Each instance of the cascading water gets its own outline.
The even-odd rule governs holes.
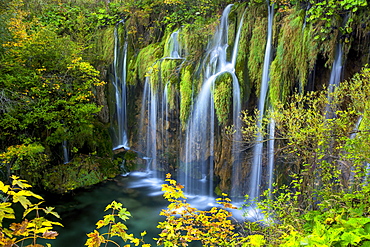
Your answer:
[[[144,156],[143,158],[147,161],[146,166],[146,172],[151,173],[155,171],[155,167],[157,163],[157,107],[157,94],[151,86],[150,81],[149,75],[145,80],[143,96],[142,97],[142,101],[141,118],[139,130],[140,130],[140,135],[139,139],[140,141],[139,146],[139,150]]]
[[[181,52],[181,48],[178,37],[179,35],[179,31],[176,31],[172,33],[169,39],[167,44],[168,48],[168,53],[165,58],[172,59],[181,59],[181,55],[180,57]]]
[[[275,120],[272,118],[270,118],[269,129],[268,151],[268,174],[267,172],[268,180],[268,187],[270,196],[271,198],[273,180],[274,166],[275,166],[274,163],[275,139]]]
[[[65,164],[69,163],[70,159],[69,158],[68,148],[68,144],[66,140],[64,140],[62,144],[63,151],[63,155],[64,163]]]
[[[334,91],[337,86],[338,87],[341,80],[342,72],[342,58],[343,54],[342,45],[341,43],[338,43],[336,47],[335,58],[334,62],[333,63],[330,77],[329,86],[329,93],[335,92]]]
[[[127,41],[120,39],[118,31],[120,24],[124,25],[123,20],[116,25],[114,32],[114,37],[115,41],[114,46],[113,78],[112,83],[115,89],[115,106],[116,110],[115,117],[116,124],[114,134],[115,132],[115,137],[113,142],[114,149],[124,148],[129,149],[128,143],[127,132],[127,123],[126,102],[127,94],[126,81],[126,77],[127,45]]]
[[[163,159],[169,139],[167,135],[169,111],[168,103],[167,90],[168,86],[167,83],[162,81],[160,68],[159,71],[151,71],[145,80],[144,90],[142,98],[142,103],[139,130],[139,152],[143,154],[144,158],[147,162],[146,167],[146,171],[151,174],[153,178],[160,178],[158,170],[161,170],[160,165]],[[164,60],[181,60],[180,53],[181,55],[181,48],[178,39],[179,32],[177,31],[171,34],[164,53],[169,55],[156,62],[161,69],[161,65]],[[158,82],[152,83],[154,73],[158,73]]]
[[[240,89],[238,81],[235,75],[235,65],[240,28],[239,27],[237,38],[235,42],[231,62],[227,61],[228,35],[228,18],[232,5],[228,5],[223,12],[217,31],[207,50],[206,62],[204,66],[204,81],[200,92],[197,97],[188,121],[186,132],[185,149],[185,157],[183,166],[180,168],[178,180],[185,186],[185,193],[192,195],[209,196],[213,197],[213,177],[215,122],[215,113],[213,96],[212,92],[214,89],[216,80],[220,75],[227,74],[231,76],[233,83],[233,113],[234,125],[237,129],[241,125],[238,117],[241,109],[240,96]],[[239,131],[236,137],[241,138]]]
[[[271,62],[272,38],[272,28],[274,12],[274,6],[268,3],[268,23],[267,38],[263,70],[262,79],[260,90],[260,96],[258,100],[258,106],[259,114],[257,124],[258,129],[261,129],[262,125],[262,121],[265,111],[265,107],[267,95],[269,80],[269,70]],[[262,171],[263,159],[263,136],[261,131],[258,131],[256,139],[256,144],[253,151],[253,156],[251,173],[250,180],[250,187],[249,200],[258,200],[260,193],[260,188]],[[273,160],[270,165],[273,166]],[[269,170],[273,170],[273,168],[269,168]]]
[[[327,119],[334,118],[335,114],[332,110],[330,106],[332,101],[331,96],[332,98],[332,94],[339,85],[341,80],[342,72],[342,55],[343,57],[342,44],[338,43],[336,47],[335,55],[335,59],[332,66],[329,83],[328,90],[328,104],[326,110],[326,117]]]
[[[241,141],[242,139],[240,113],[241,111],[241,96],[239,83],[233,71],[232,75],[233,77],[233,123],[235,131],[233,137],[233,141],[232,154],[233,160],[232,175],[231,190],[230,194],[234,201],[238,201],[241,197],[244,201],[244,184],[245,184],[242,180],[242,154]],[[235,68],[236,64],[236,60],[238,53],[238,48],[240,37],[242,27],[246,10],[245,10],[241,18],[237,34],[235,39],[234,46],[231,63],[232,68]]]

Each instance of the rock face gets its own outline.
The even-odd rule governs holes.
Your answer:
[[[150,156],[155,156],[157,170],[175,172],[182,167],[184,162],[187,121],[194,106],[194,102],[202,87],[205,58],[208,54],[203,53],[211,43],[209,36],[215,32],[218,21],[205,27],[195,25],[177,30],[168,29],[163,36],[158,37],[159,42],[150,44],[140,49],[133,45],[135,41],[130,37],[127,72],[127,117],[130,148]],[[270,85],[266,105],[278,101],[283,101],[294,91],[305,91],[319,90],[328,85],[332,63],[335,54],[334,47],[339,42],[343,42],[345,63],[342,74],[343,79],[349,78],[361,68],[369,59],[365,51],[369,51],[369,36],[366,29],[356,26],[357,33],[353,31],[350,41],[344,39],[338,31],[331,32],[324,41],[314,39],[315,27],[308,23],[302,10],[292,10],[274,15],[272,61],[270,69]],[[266,40],[267,24],[267,6],[260,4],[249,6],[242,20],[242,16],[246,7],[246,3],[233,5],[229,18],[229,48],[234,46],[239,22],[244,21],[240,36],[239,50],[235,63],[235,71],[241,90],[242,110],[251,115],[256,106],[260,88]],[[214,151],[203,156],[204,161],[213,160],[214,171],[214,180],[219,190],[229,192],[233,175],[236,171],[241,184],[250,177],[251,150],[240,146],[238,151],[243,155],[236,157],[233,153],[232,136],[225,131],[225,127],[232,125],[232,101],[234,96],[229,95],[232,85],[227,78],[217,83],[213,89],[215,104],[215,128]],[[168,41],[173,31],[177,31],[180,47],[175,58],[168,58]],[[204,147],[196,141],[191,161],[198,160]],[[107,120],[106,111],[100,114],[103,122]],[[232,52],[230,48],[226,54],[229,58]],[[242,191],[246,191],[248,186],[243,184]],[[107,96],[111,98],[114,92],[110,91]],[[235,172],[235,162],[240,165]],[[98,95],[104,96],[99,90]],[[337,24],[342,20],[336,20]]]

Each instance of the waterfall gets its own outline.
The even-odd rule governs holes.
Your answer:
[[[239,83],[234,73],[233,74],[233,123],[235,131],[233,138],[232,154],[233,160],[232,174],[231,185],[231,190],[230,194],[234,201],[239,201],[239,197],[244,201],[244,184],[242,180],[242,156],[241,149],[242,151],[241,142],[242,139],[240,114],[241,110],[241,95],[240,90]],[[236,37],[235,39],[231,62],[232,68],[235,68],[238,51],[240,36],[246,10],[245,10],[240,20],[240,21]]]
[[[273,180],[274,164],[274,160],[275,132],[275,120],[272,118],[270,118],[269,129],[268,151],[268,175],[267,173],[268,179],[268,186],[270,198],[271,198]]]
[[[208,195],[210,194],[209,188],[214,184],[209,178],[209,174],[213,174],[214,124],[214,107],[213,98],[211,94],[211,87],[214,81],[215,77],[214,75],[205,82],[200,93],[196,104],[188,122],[188,127],[186,132],[185,163],[185,174],[180,174],[179,177],[180,183],[185,185],[185,191],[187,194]],[[193,176],[196,175],[196,179],[193,179],[189,176]],[[207,175],[208,177],[208,185],[207,182]]]
[[[337,87],[339,87],[340,81],[341,81],[342,71],[342,57],[343,55],[342,44],[338,43],[336,47],[335,54],[335,58],[332,67],[329,81],[328,90],[328,103],[326,107],[326,117],[327,119],[334,118],[336,114],[332,111],[331,107],[332,99],[332,95]]]
[[[146,173],[155,173],[154,171],[156,170],[157,160],[157,110],[158,106],[157,95],[150,83],[150,76],[147,76],[145,79],[144,89],[142,99],[142,104],[140,121],[139,126],[139,150],[144,156],[144,160],[146,160]],[[154,174],[154,178],[156,175]]]
[[[304,21],[302,26],[302,30],[304,30],[306,26],[307,22],[307,16],[309,15],[307,15],[311,7],[311,3],[307,3],[307,5],[305,13]]]
[[[167,43],[168,49],[168,50],[169,51],[165,52],[165,56],[168,56],[164,58],[175,59],[181,59],[181,55],[180,57],[181,51],[181,47],[178,39],[179,33],[179,31],[174,31],[170,36]],[[166,54],[167,53],[169,54]]]
[[[153,178],[160,178],[160,172],[162,163],[166,162],[165,157],[167,152],[168,142],[173,141],[168,138],[169,119],[170,111],[169,113],[168,90],[168,82],[163,81],[161,67],[164,60],[183,60],[180,56],[181,47],[178,40],[179,30],[171,34],[164,51],[165,57],[155,62],[153,66],[159,63],[159,71],[155,70],[149,71],[148,76],[145,77],[144,89],[142,97],[142,102],[139,129],[139,152],[142,153],[146,162],[146,170]],[[158,82],[153,82],[154,78],[157,78]],[[156,77],[154,73],[158,73]]]
[[[268,3],[268,23],[267,38],[263,70],[262,79],[260,90],[260,95],[258,101],[258,106],[259,114],[257,122],[257,126],[259,130],[257,134],[256,140],[256,144],[254,148],[253,153],[252,167],[250,181],[250,188],[249,199],[251,200],[259,198],[260,194],[260,188],[262,171],[263,159],[263,136],[261,131],[262,123],[266,101],[268,88],[269,78],[269,70],[271,62],[272,38],[272,28],[274,12],[274,6]]]
[[[64,164],[69,163],[70,159],[69,160],[68,146],[67,142],[65,139],[62,143],[63,153]]]
[[[180,168],[178,179],[185,187],[185,191],[187,194],[213,197],[214,151],[215,137],[215,109],[213,96],[212,92],[215,86],[215,82],[218,77],[226,73],[231,76],[233,83],[233,112],[234,126],[239,127],[240,124],[238,116],[241,108],[239,83],[235,74],[235,63],[236,59],[238,42],[240,34],[240,27],[234,46],[231,62],[227,60],[228,36],[228,18],[232,5],[228,5],[221,16],[220,23],[212,41],[208,45],[204,67],[203,66],[204,78],[203,84],[194,104],[187,124],[185,146],[185,156],[184,163]],[[238,139],[241,135],[237,132]]]
[[[117,125],[115,131],[114,149],[124,148],[129,149],[128,143],[127,132],[127,121],[126,104],[127,92],[126,86],[127,48],[127,43],[126,39],[122,42],[119,36],[118,31],[119,25],[125,23],[122,21],[116,25],[114,32],[114,50],[113,73],[113,77],[112,83],[115,89],[115,101],[116,119]]]
[[[338,87],[341,80],[342,70],[342,58],[343,54],[342,45],[341,43],[338,43],[336,47],[335,55],[335,59],[333,63],[330,77],[329,86],[329,93],[335,92],[334,91],[337,86]]]

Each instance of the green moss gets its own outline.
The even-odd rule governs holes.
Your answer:
[[[286,16],[279,22],[281,26],[279,36],[277,49],[275,58],[271,65],[270,72],[270,98],[273,103],[279,100],[285,101],[286,98],[290,93],[293,87],[298,83],[301,91],[306,84],[309,71],[313,69],[319,51],[317,48],[317,44],[312,37],[312,30],[310,25],[303,29],[304,21],[304,11],[299,11],[297,10]]]
[[[192,78],[191,73],[192,75],[192,66],[190,65],[185,67],[184,67],[181,74],[180,87],[180,93],[181,97],[180,104],[180,120],[182,124],[182,126],[186,127],[186,122],[189,116],[190,112],[190,107],[192,103],[192,86],[193,88]]]
[[[114,26],[107,26],[109,27],[103,29],[99,29],[96,33],[96,36],[94,40],[93,48],[91,52],[91,54],[89,54],[89,59],[93,64],[107,66],[112,63],[113,59],[114,43]]]
[[[163,44],[163,55],[164,57],[168,57],[172,54],[170,54],[170,50],[171,48],[169,44],[170,38],[173,32],[180,31],[178,30],[172,30],[171,28],[167,28],[165,32],[165,34],[162,40],[164,41]],[[182,32],[179,32],[179,37],[181,33]]]
[[[153,73],[153,67],[156,61],[162,57],[163,53],[161,43],[154,43],[156,44],[151,44],[141,49],[139,53],[136,58],[133,58],[129,61],[128,70],[129,71],[127,80],[129,85],[133,85],[140,81],[143,82],[146,76],[150,75],[150,73]],[[154,66],[154,71],[156,68]]]
[[[54,167],[49,170],[43,180],[43,184],[46,189],[58,193],[65,193],[72,190],[79,188],[93,185],[98,183],[108,178],[112,178],[119,174],[119,167],[114,164],[111,159],[107,158],[102,158],[94,156],[86,155],[74,158],[74,160],[66,164],[62,164]]]
[[[210,37],[212,37],[214,33],[219,22],[217,19],[210,19],[202,21],[198,20],[194,23],[190,25],[187,25],[182,28],[179,42],[183,45],[188,54],[187,55],[187,59],[192,62],[198,62],[203,55],[203,51],[205,50],[208,43]]]
[[[232,88],[232,78],[230,74],[228,73],[224,73],[218,77],[215,82],[214,97],[214,101],[217,118],[220,124],[226,125],[227,123],[228,117],[231,110]]]
[[[233,49],[235,42],[235,37],[237,32],[238,26],[237,16],[235,12],[231,12],[229,15],[229,19],[228,38],[228,44],[229,46],[227,50],[227,56],[228,60],[230,60],[232,55]]]
[[[156,91],[157,91],[159,85],[162,84],[160,67],[161,61],[155,61],[153,65],[150,67],[149,67],[145,77],[148,77],[150,80],[151,90]]]
[[[162,61],[160,67],[161,65],[161,77],[163,81],[165,84],[169,82],[172,83],[177,80],[178,74],[176,70],[178,68],[177,61],[178,60],[166,59]]]
[[[113,159],[116,164],[122,168],[120,169],[126,172],[134,171],[137,167],[137,160],[138,156],[137,152],[130,150],[124,150],[126,151],[116,153]]]
[[[251,34],[252,34],[250,20],[250,16],[246,13],[243,21],[243,25],[240,36],[238,52],[235,68],[235,72],[238,79],[241,91],[242,98],[248,101],[251,91],[251,87],[250,82],[248,76],[248,58]]]
[[[183,61],[182,60],[164,59],[161,64],[161,75],[162,83],[164,84],[163,86],[167,85],[167,100],[171,109],[175,109],[175,95],[179,88],[178,84],[180,75],[179,76],[180,67]]]
[[[258,96],[259,92],[260,83],[262,79],[262,72],[264,60],[265,48],[266,44],[267,28],[267,18],[257,17],[255,24],[253,28],[252,35],[250,43],[250,51],[248,61],[248,65],[249,77],[251,81],[252,85],[256,85],[256,93]]]

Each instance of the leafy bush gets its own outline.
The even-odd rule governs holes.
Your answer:
[[[13,246],[18,246],[28,242],[28,239],[32,240],[31,244],[26,245],[32,247],[41,246],[43,245],[37,244],[37,239],[55,239],[58,234],[57,232],[53,231],[53,225],[63,225],[58,222],[52,222],[39,214],[43,213],[46,215],[52,215],[59,218],[59,215],[55,212],[53,207],[48,207],[44,208],[40,207],[43,201],[42,197],[28,190],[31,186],[25,181],[16,176],[11,176],[12,181],[11,185],[6,185],[0,181],[1,200],[0,207],[0,245],[8,247]],[[4,227],[4,219],[16,220],[16,215],[14,209],[16,203],[20,203],[24,210],[21,223],[11,222],[8,227]],[[37,198],[38,202],[33,203],[32,200]]]

